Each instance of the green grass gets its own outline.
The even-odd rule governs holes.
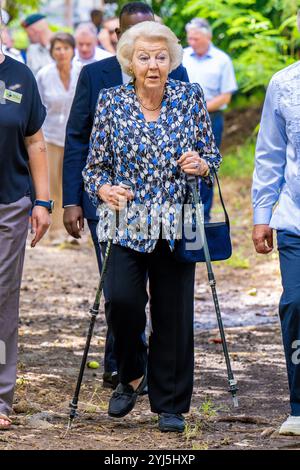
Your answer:
[[[212,401],[212,400],[207,397],[202,403],[199,409],[200,412],[202,416],[206,419],[208,419],[214,417],[217,413],[217,408],[213,402]]]
[[[212,263],[217,266],[222,266],[224,263],[232,268],[237,269],[245,269],[245,270],[250,268],[250,260],[247,258],[239,251],[234,250],[232,256],[228,259],[224,261],[216,261]]]
[[[192,439],[201,437],[202,433],[201,428],[201,423],[199,420],[197,423],[191,424],[187,423],[185,427],[184,434],[184,436],[186,439],[188,441]]]
[[[234,252],[230,258],[224,262],[231,267],[237,269],[249,269],[250,267],[250,263],[249,259],[244,257],[241,253],[237,252]]]
[[[254,166],[255,144],[255,139],[248,139],[243,146],[238,146],[228,152],[225,152],[223,156],[223,160],[220,167],[220,176],[226,176],[236,178],[251,177],[253,172]]]

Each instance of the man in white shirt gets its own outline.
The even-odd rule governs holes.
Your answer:
[[[183,64],[187,70],[190,82],[200,84],[203,90],[212,123],[212,126],[217,146],[220,147],[221,144],[224,121],[222,112],[230,102],[232,94],[238,89],[231,59],[228,55],[213,45],[212,40],[212,31],[210,25],[205,19],[199,18],[194,18],[191,22],[186,25],[187,38],[189,46],[184,51]],[[204,204],[204,211],[205,219],[209,221],[210,215],[209,215],[213,199],[213,189],[202,183],[201,192],[202,200]]]
[[[92,22],[87,22],[79,24],[75,32],[75,36],[76,46],[75,56],[73,61],[74,65],[81,68],[84,66],[95,62],[112,56],[112,54],[96,46],[98,42],[97,37],[97,30],[95,26]]]
[[[35,76],[41,68],[53,62],[49,52],[50,46],[50,41],[53,35],[45,18],[45,16],[39,13],[34,14],[30,15],[21,23],[25,29],[31,43],[27,50],[27,64],[32,71]]]
[[[298,61],[273,75],[267,89],[257,141],[255,157],[255,170],[253,176],[252,197],[254,226],[252,237],[257,253],[268,255],[274,248],[274,229],[277,233],[277,241],[283,290],[279,305],[279,315],[287,369],[290,398],[290,416],[284,421],[279,430],[279,434],[300,436],[300,96],[299,92],[300,82],[300,62]],[[298,28],[300,32],[300,10],[298,16]]]

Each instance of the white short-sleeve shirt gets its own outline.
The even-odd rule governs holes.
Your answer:
[[[36,78],[42,101],[47,109],[47,116],[44,123],[43,130],[46,142],[54,144],[62,147],[64,146],[66,126],[69,115],[75,92],[77,82],[80,70],[76,67],[72,66],[71,71],[71,78],[68,90],[66,90],[60,76],[55,62],[42,68],[38,73]]]

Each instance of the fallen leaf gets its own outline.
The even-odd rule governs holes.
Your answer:
[[[247,295],[254,296],[258,295],[257,294],[257,289],[255,288],[253,288],[247,291]]]

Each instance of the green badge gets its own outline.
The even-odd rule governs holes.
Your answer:
[[[14,91],[7,89],[6,88],[4,94],[3,98],[10,101],[20,104],[22,99],[22,97],[23,95]]]

